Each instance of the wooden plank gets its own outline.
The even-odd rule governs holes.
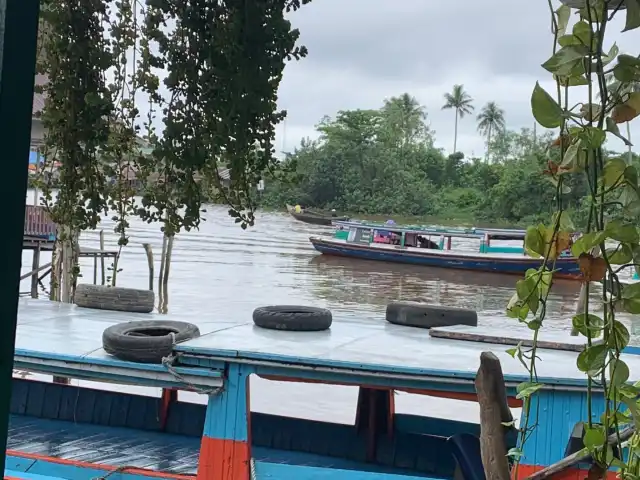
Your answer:
[[[458,326],[432,328],[429,333],[431,337],[494,344],[511,345],[515,346],[521,343],[525,346],[532,346],[533,332],[527,327],[513,326],[508,329],[491,327],[480,327]],[[559,331],[540,331],[539,338],[537,344],[539,348],[566,351],[581,352],[586,344],[585,337],[571,336],[569,329]]]

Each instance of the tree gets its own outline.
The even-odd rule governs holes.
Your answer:
[[[499,107],[495,102],[491,101],[486,104],[478,115],[477,117],[478,125],[477,127],[479,132],[487,138],[487,150],[486,154],[487,162],[490,152],[492,132],[505,130],[505,125],[504,110]]]
[[[452,93],[444,93],[445,103],[442,107],[442,110],[451,109],[455,110],[454,144],[452,153],[456,153],[457,144],[458,118],[462,119],[466,115],[471,114],[475,107],[472,104],[473,100],[464,90],[464,86],[460,84],[456,84],[453,88]]]

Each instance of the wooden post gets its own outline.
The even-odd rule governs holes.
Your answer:
[[[38,298],[38,276],[40,265],[40,258],[41,246],[38,242],[33,251],[32,270],[33,274],[31,277],[31,298]]]
[[[394,391],[390,389],[373,389],[360,386],[359,391],[357,406],[355,426],[358,432],[366,434],[367,447],[366,449],[367,461],[371,462],[375,461],[377,454],[377,445],[379,436],[383,434],[393,436],[393,423],[395,412],[394,395]]]
[[[505,428],[503,423],[514,421],[508,406],[504,379],[499,359],[492,352],[483,352],[480,356],[480,366],[476,378],[475,383],[480,409],[480,422],[481,430],[480,437],[482,461],[487,480],[509,480],[510,476],[505,439]]]
[[[153,285],[154,277],[154,261],[152,248],[149,243],[144,243],[143,245],[147,258],[148,262],[149,274],[149,290],[153,291],[154,289]]]

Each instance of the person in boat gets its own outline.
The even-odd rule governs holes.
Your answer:
[[[337,214],[335,209],[332,209],[331,212],[331,216],[333,217],[337,217]]]
[[[302,213],[302,209],[301,205],[297,204],[296,204],[294,208],[295,213],[299,213],[298,214]]]
[[[418,243],[419,248],[438,249],[439,249],[438,245],[430,239],[420,235],[420,236],[417,237]]]

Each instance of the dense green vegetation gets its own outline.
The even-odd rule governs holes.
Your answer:
[[[298,148],[281,163],[280,168],[291,173],[277,176],[285,179],[267,179],[262,205],[282,209],[285,203],[304,205],[366,215],[383,214],[406,216],[432,216],[440,219],[508,225],[525,225],[550,218],[556,188],[548,172],[550,160],[559,163],[559,149],[550,133],[536,136],[535,132],[525,129],[518,132],[505,129],[504,112],[493,102],[486,105],[477,116],[478,130],[487,138],[487,153],[485,158],[465,159],[462,153],[447,154],[434,147],[434,134],[428,126],[425,109],[411,95],[405,94],[386,101],[379,110],[340,111],[334,118],[324,118],[317,127],[321,135],[317,141],[303,140]],[[584,223],[588,207],[582,204],[588,186],[581,179],[573,179],[566,197],[576,223]],[[452,94],[445,95],[445,108],[456,109],[456,120],[473,111],[470,98],[460,86],[455,86]]]

